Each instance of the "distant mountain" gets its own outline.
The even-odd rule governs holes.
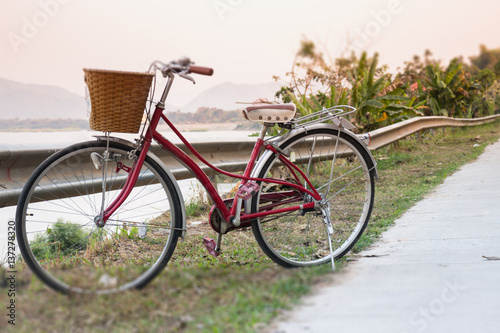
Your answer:
[[[32,118],[30,119],[44,118],[53,119],[62,118],[83,119],[87,119],[87,108],[85,98],[60,87],[32,84],[25,84],[1,78],[0,79],[0,119],[11,119],[16,118],[23,119]]]
[[[250,103],[260,98],[266,98],[272,101],[276,92],[280,89],[281,84],[277,82],[272,82],[264,84],[236,84],[227,82],[208,89],[203,92],[197,97],[189,103],[180,109],[183,112],[194,112],[200,107],[216,107],[225,110],[235,110],[245,106],[237,103]]]
[[[51,119],[63,118],[68,119],[88,119],[86,99],[61,87],[33,84],[27,84],[0,78],[0,119]],[[200,107],[214,107],[224,110],[234,110],[245,107],[241,103],[250,103],[260,98],[266,98],[272,101],[276,92],[281,87],[281,83],[273,82],[262,84],[235,84],[227,82],[206,90],[185,106],[180,108],[167,104],[167,110],[179,110],[183,112],[195,112]]]

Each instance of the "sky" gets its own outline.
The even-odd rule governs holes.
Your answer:
[[[363,51],[379,53],[381,62],[395,69],[416,54],[422,56],[427,48],[446,64],[453,57],[461,55],[466,58],[478,54],[480,43],[492,48],[500,47],[497,24],[500,2],[492,0],[460,1],[456,0],[356,0],[351,1],[325,0],[145,0],[87,0],[83,1],[71,0],[0,0],[0,77],[20,82],[59,86],[84,96],[83,68],[95,68],[134,71],[146,71],[153,60],[168,62],[187,55],[198,65],[213,67],[215,71],[214,77],[196,77],[197,85],[178,79],[171,90],[170,103],[179,106],[186,104],[204,90],[224,82],[256,84],[270,82],[275,75],[284,77],[291,68],[301,40],[310,38],[329,60],[345,55],[352,50],[359,54]]]

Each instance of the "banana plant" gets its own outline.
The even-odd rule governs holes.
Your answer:
[[[422,114],[412,106],[413,100],[406,96],[404,90],[399,88],[395,89],[391,88],[390,74],[382,74],[378,79],[374,78],[377,72],[378,54],[375,54],[368,67],[365,52],[359,62],[356,74],[351,79],[352,84],[351,99],[351,105],[357,108],[355,124],[363,131],[368,131],[412,117]]]
[[[445,70],[442,70],[439,64],[430,65],[426,67],[426,78],[425,82],[426,86],[427,102],[432,115],[440,116],[459,117],[464,117],[471,116],[470,107],[475,96],[480,90],[480,84],[471,80],[470,76],[467,72],[463,70],[463,64],[457,59],[453,59]]]

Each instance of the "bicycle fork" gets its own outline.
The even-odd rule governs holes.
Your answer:
[[[108,163],[111,157],[109,154],[109,138],[107,138],[108,141],[106,149],[102,157],[97,154],[90,155],[96,169],[103,168],[102,189],[103,193],[101,213],[93,219],[96,226],[101,228],[105,226],[106,223],[111,216],[121,205],[127,198],[131,192],[137,180],[138,180],[142,165],[145,160],[151,142],[149,141],[145,142],[140,152],[139,156],[135,156],[136,150],[131,151],[128,157],[129,158],[134,160],[132,167],[127,167],[120,163],[117,164],[117,171],[122,169],[128,173],[128,176],[123,187],[118,195],[113,202],[106,207],[105,202],[105,196],[108,191],[105,186],[106,182],[106,176],[108,168]]]

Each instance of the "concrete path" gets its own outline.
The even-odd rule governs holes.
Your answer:
[[[310,332],[382,332],[386,333],[437,332],[500,332],[500,141],[489,146],[480,158],[449,177],[435,192],[417,204],[399,219],[395,224],[372,249],[365,251],[357,262],[351,263],[345,271],[335,275],[331,285],[317,288],[312,296],[306,297],[299,306],[276,321],[265,331],[275,333]]]

